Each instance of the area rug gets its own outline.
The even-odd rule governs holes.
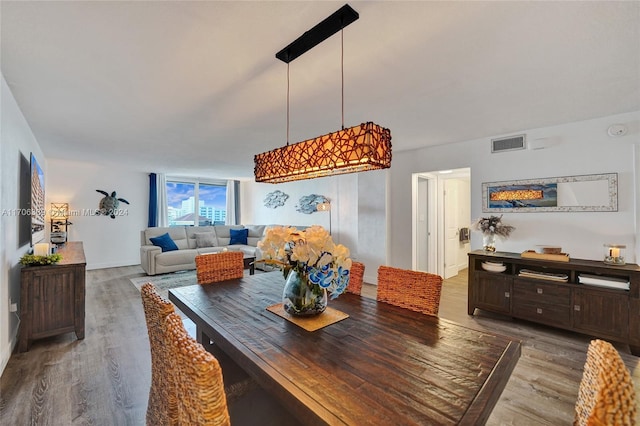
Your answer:
[[[183,271],[159,275],[138,277],[130,278],[130,280],[135,287],[139,290],[146,283],[151,282],[156,287],[159,294],[166,299],[168,296],[168,290],[175,288],[197,284],[196,272],[194,269],[189,271]]]

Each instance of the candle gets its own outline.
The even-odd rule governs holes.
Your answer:
[[[610,249],[611,258],[612,257],[616,258],[620,256],[620,249],[615,247],[614,247]]]
[[[49,255],[49,244],[47,243],[39,243],[34,245],[34,255],[39,256],[45,256]]]

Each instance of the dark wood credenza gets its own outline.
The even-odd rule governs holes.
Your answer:
[[[43,266],[26,266],[21,269],[20,327],[19,346],[20,353],[28,350],[33,340],[74,331],[78,339],[83,339],[85,330],[85,282],[86,262],[82,242],[67,242],[57,250],[63,256],[59,264]]]
[[[491,254],[478,249],[469,253],[468,286],[468,314],[473,315],[476,308],[577,332],[599,338],[628,344],[633,354],[640,357],[640,267],[635,264],[612,266],[599,261],[572,259],[567,262],[522,258],[519,253],[496,252]],[[579,274],[585,274],[629,280],[629,290],[580,284],[578,280]],[[563,282],[518,276],[521,269],[568,275],[568,282]],[[484,261],[501,262],[507,267],[503,273],[486,271],[481,267]]]

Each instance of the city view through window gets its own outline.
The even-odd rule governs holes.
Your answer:
[[[166,185],[167,192],[168,216],[169,226],[195,226],[224,225],[226,218],[226,186],[191,182],[180,182],[168,181]],[[196,203],[198,207],[196,212]]]

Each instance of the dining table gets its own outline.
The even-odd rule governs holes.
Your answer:
[[[290,320],[267,309],[282,302],[283,274],[277,271],[207,285],[192,285],[168,290],[169,299],[196,325],[197,341],[216,345],[229,356],[304,425],[364,425],[371,424],[416,425],[482,425],[488,419],[520,357],[521,344],[520,340],[483,330],[476,330],[439,317],[426,315],[355,294],[346,293],[329,300],[329,307],[346,318],[310,332]]]

